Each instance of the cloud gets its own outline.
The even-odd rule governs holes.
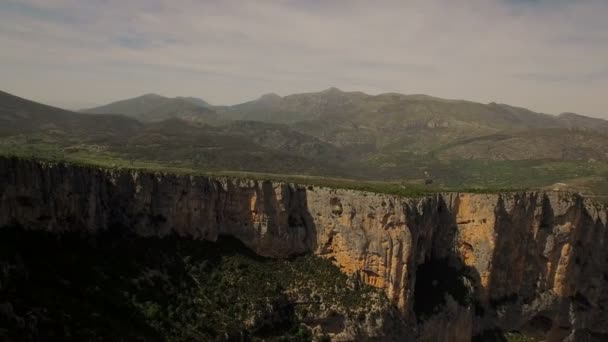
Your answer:
[[[577,84],[581,86],[589,85],[594,83],[605,84],[608,79],[608,69],[603,70],[599,70],[589,73],[572,73],[568,74],[564,73],[533,73],[515,74],[514,76],[522,79],[545,83],[558,83]]]
[[[569,111],[608,116],[608,104],[604,93],[608,86],[608,23],[604,18],[608,5],[605,1],[494,0],[452,1],[299,1],[293,0],[259,1],[79,0],[4,0],[0,5],[0,43],[4,48],[0,56],[1,88],[21,95],[48,101],[70,101],[103,102],[150,92],[172,95],[197,95],[215,103],[234,103],[254,98],[265,92],[288,93],[319,90],[331,86],[374,93],[383,92],[424,93],[451,98],[503,102],[552,113]]]

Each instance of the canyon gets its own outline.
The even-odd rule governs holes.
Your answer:
[[[345,273],[357,280],[382,290],[399,313],[399,320],[421,341],[469,341],[498,331],[519,333],[549,341],[608,340],[608,293],[602,290],[608,286],[608,208],[576,193],[543,191],[527,191],[504,193],[440,193],[418,198],[405,198],[392,195],[279,182],[101,167],[3,157],[0,161],[0,226],[18,225],[29,229],[56,232],[80,231],[94,233],[118,227],[144,237],[176,236],[213,241],[222,236],[235,237],[261,257],[282,258],[304,254],[313,254],[330,260]]]

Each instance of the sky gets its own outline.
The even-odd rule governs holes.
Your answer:
[[[156,93],[168,96],[197,96],[213,104],[234,104],[254,99],[265,93],[273,92],[281,95],[322,90],[332,86],[345,90],[357,90],[372,94],[395,92],[516,105],[547,113],[574,112],[608,119],[608,0],[466,0],[376,1],[286,0],[282,1],[124,0],[0,0],[0,89],[22,97],[70,108],[94,106],[147,93]]]

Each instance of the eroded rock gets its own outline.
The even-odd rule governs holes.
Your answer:
[[[466,194],[446,193],[415,199],[380,194],[269,182],[123,170],[114,170],[37,162],[0,157],[0,225],[19,224],[25,227],[55,231],[74,230],[98,231],[118,227],[131,228],[141,236],[174,234],[213,241],[220,235],[229,235],[237,238],[260,255],[278,257],[304,253],[313,253],[333,260],[345,273],[358,275],[360,281],[382,289],[414,331],[421,327],[414,312],[415,289],[417,268],[427,261],[446,259],[469,290],[467,303],[448,300],[444,311],[428,320],[438,327],[443,327],[445,340],[465,340],[489,330],[519,331],[551,340],[575,339],[579,336],[608,336],[608,293],[608,241],[606,208],[576,194],[553,192],[525,192],[506,194]],[[442,322],[442,317],[461,316],[459,322]]]

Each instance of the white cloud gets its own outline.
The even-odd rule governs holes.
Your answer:
[[[374,93],[392,91],[476,100],[504,102],[546,112],[574,111],[599,116],[608,116],[608,100],[605,95],[608,84],[608,22],[604,17],[608,10],[608,2],[591,0],[574,2],[505,0],[443,1],[254,1],[146,1],[6,0],[0,7],[0,74],[0,87],[26,97],[55,102],[79,101],[99,103],[155,91],[167,95],[196,95],[215,103],[237,103],[271,91],[281,94],[318,90],[331,86]]]

